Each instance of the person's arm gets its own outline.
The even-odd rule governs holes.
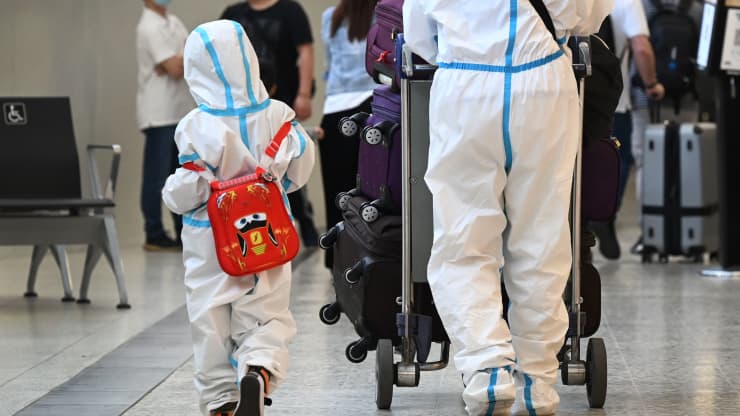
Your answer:
[[[296,119],[300,121],[307,119],[311,116],[312,111],[311,106],[311,96],[313,81],[313,70],[314,60],[313,45],[309,43],[298,46],[298,53],[299,85],[296,98],[293,107],[296,113]]]
[[[663,98],[665,91],[663,85],[658,81],[656,71],[654,52],[648,36],[642,35],[638,35],[629,39],[630,46],[637,71],[645,87],[645,91],[649,97],[655,100],[659,100]]]
[[[182,55],[176,55],[171,57],[170,57],[156,65],[155,69],[157,73],[162,75],[166,75],[173,79],[178,80],[183,79],[184,75],[184,64]]]
[[[404,30],[404,40],[411,50],[429,63],[436,63],[438,50],[437,45],[437,27],[436,23],[426,15],[424,7],[421,0],[406,0],[403,6]]]

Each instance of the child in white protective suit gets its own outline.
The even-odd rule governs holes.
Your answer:
[[[296,326],[289,308],[291,281],[290,263],[253,275],[237,278],[224,274],[217,260],[213,235],[205,205],[210,194],[209,180],[227,180],[255,172],[258,164],[276,177],[285,192],[294,191],[307,183],[314,164],[314,145],[303,128],[294,120],[294,110],[281,102],[271,100],[260,78],[257,55],[240,24],[231,21],[221,20],[200,25],[188,37],[184,52],[184,76],[199,107],[180,121],[175,136],[181,167],[169,177],[162,192],[164,201],[172,211],[184,215],[182,236],[188,311],[194,346],[195,384],[200,397],[200,408],[203,413],[213,415],[262,416],[268,393],[284,379],[289,362],[288,345],[296,333]],[[285,122],[292,122],[292,127],[273,160],[264,158],[266,147]]]
[[[436,305],[455,350],[454,362],[465,383],[463,398],[469,415],[554,415],[560,400],[554,386],[559,365],[556,355],[563,344],[569,320],[562,297],[572,265],[568,218],[572,178],[579,133],[579,99],[569,51],[564,45],[568,35],[594,33],[612,8],[612,0],[545,0],[559,40],[555,41],[529,0],[406,0],[404,4],[404,37],[413,52],[440,67],[435,74],[429,100],[430,142],[428,169],[424,177],[434,197],[434,240],[428,268],[428,278]],[[508,313],[509,327],[502,317],[501,282],[502,276],[511,301]]]

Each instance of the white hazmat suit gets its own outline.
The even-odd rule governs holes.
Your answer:
[[[568,218],[572,176],[580,128],[577,87],[565,41],[569,34],[594,33],[611,9],[612,0],[545,0],[560,40],[556,42],[529,1],[506,1],[406,0],[404,7],[405,40],[415,53],[439,66],[431,89],[429,163],[425,178],[434,198],[434,241],[427,275],[438,309],[455,349],[454,361],[466,386],[463,396],[469,415],[545,415],[554,413],[560,400],[553,386],[557,378],[558,362],[556,358],[568,327],[568,316],[562,297],[571,266],[571,256]],[[503,319],[500,285],[502,274],[511,302],[509,310],[510,330]]]
[[[257,56],[239,23],[223,20],[200,25],[188,37],[184,53],[185,77],[198,106],[179,123],[175,136],[181,164],[195,164],[207,172],[199,172],[181,167],[169,177],[163,190],[163,199],[171,210],[184,216],[182,236],[188,309],[194,345],[195,384],[200,396],[201,410],[205,413],[240,399],[236,381],[244,377],[249,366],[262,366],[272,374],[270,385],[273,389],[284,377],[289,363],[288,346],[296,331],[295,323],[288,308],[291,282],[291,265],[287,264],[252,276],[236,278],[225,275],[217,262],[214,240],[205,205],[210,193],[209,178],[230,179],[254,172],[259,164],[278,178],[284,190],[290,192],[302,187],[309,178],[314,162],[314,144],[296,121],[273,160],[264,158],[265,149],[282,125],[294,120],[294,111],[282,102],[270,100],[260,79]]]

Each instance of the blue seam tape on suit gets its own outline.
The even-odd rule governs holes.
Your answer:
[[[206,31],[202,28],[198,26],[195,30],[200,36],[212,60],[217,75],[224,85],[225,91],[226,104],[228,109],[233,109],[234,105],[233,98],[231,91],[231,87],[226,78],[221,65],[217,54]]]
[[[183,224],[197,228],[210,228],[211,225],[209,220],[200,220],[194,219],[192,215],[187,214],[182,216],[182,218]]]
[[[529,414],[529,416],[536,416],[536,412],[533,405],[531,395],[531,390],[533,382],[531,378],[526,374],[524,374],[525,384],[524,394],[525,404]]]
[[[505,72],[504,93],[503,120],[502,126],[504,143],[506,160],[505,161],[505,170],[507,173],[510,171],[512,162],[512,154],[510,132],[511,95],[512,72]],[[510,15],[509,38],[506,51],[506,68],[513,68],[513,55],[516,38],[517,16],[517,0],[510,0]]]
[[[254,155],[254,153],[251,148],[250,145],[249,137],[247,128],[247,124],[246,115],[240,115],[239,118],[240,129],[240,133],[242,138],[242,141],[249,152]]]
[[[498,369],[495,368],[491,369],[491,373],[489,385],[487,390],[489,402],[487,411],[485,416],[492,416],[495,408],[496,400],[494,387],[495,387],[497,380]]]
[[[243,36],[244,33],[241,24],[237,22],[232,22],[236,30],[241,52],[247,78],[246,81],[247,92],[251,105],[257,104],[257,101],[254,95],[250,76],[251,74],[250,67],[245,51]]]
[[[251,106],[235,108],[221,109],[215,109],[208,106],[202,103],[198,105],[198,108],[203,111],[212,115],[220,117],[238,117],[244,115],[261,111],[267,108],[271,104],[271,100],[268,99],[258,104]]]
[[[299,154],[294,158],[296,159],[300,158],[304,153],[306,148],[306,139],[300,131],[301,130],[295,129],[300,141],[300,149]],[[298,126],[298,122],[296,121],[292,121],[291,123],[294,127]]]
[[[542,58],[523,64],[507,66],[505,65],[494,65],[460,62],[439,62],[437,67],[445,69],[470,70],[484,72],[509,73],[511,74],[525,72],[547,64],[564,55],[562,49],[552,54]]]
[[[178,157],[178,161],[180,165],[184,165],[185,163],[199,161],[203,161],[197,153],[192,153],[192,154],[180,156]],[[204,161],[202,162],[206,164],[206,165],[212,172],[216,170],[216,167],[213,166]]]

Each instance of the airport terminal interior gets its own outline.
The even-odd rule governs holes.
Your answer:
[[[0,97],[70,96],[75,136],[80,157],[83,194],[90,195],[85,146],[92,144],[122,146],[114,213],[130,310],[115,308],[120,300],[115,274],[104,255],[92,272],[88,294],[91,303],[64,302],[60,269],[48,253],[37,270],[36,297],[24,297],[33,251],[32,245],[14,245],[0,238],[0,416],[163,415],[199,415],[198,398],[193,382],[193,353],[185,299],[183,253],[143,251],[144,233],[139,201],[144,137],[136,126],[136,67],[135,29],[142,10],[142,1],[88,0],[3,0],[0,11]],[[603,409],[590,409],[585,385],[557,385],[561,399],[558,415],[697,416],[740,416],[740,279],[701,275],[703,270],[718,267],[717,261],[706,256],[699,264],[681,256],[646,264],[629,250],[640,235],[639,210],[632,176],[616,224],[622,254],[619,260],[607,260],[594,248],[594,264],[601,275],[601,323],[595,337],[602,338],[607,351],[607,396]],[[418,387],[394,387],[390,410],[376,409],[376,364],[374,351],[361,363],[350,363],[345,356],[345,346],[359,338],[346,316],[332,327],[319,320],[319,308],[335,299],[331,273],[324,265],[324,252],[318,247],[303,247],[294,261],[290,306],[297,325],[297,335],[290,346],[291,364],[285,381],[274,393],[266,415],[433,415],[466,415],[461,378],[451,361],[443,370],[422,372]],[[302,124],[310,127],[319,125],[323,100],[323,47],[319,34],[321,12],[336,2],[329,0],[299,0],[309,17],[315,42],[315,76],[318,82],[312,117]],[[201,23],[217,18],[230,1],[175,0],[169,9],[191,30]],[[319,232],[326,230],[319,164],[306,188]],[[81,286],[86,254],[85,244],[66,246],[75,298]],[[47,174],[51,185],[62,172],[46,172],[44,166],[28,166],[16,176]],[[37,234],[47,231],[28,228],[20,233]],[[433,359],[441,353],[437,343],[430,354]],[[14,179],[0,178],[0,187]],[[584,355],[588,338],[581,339]]]

